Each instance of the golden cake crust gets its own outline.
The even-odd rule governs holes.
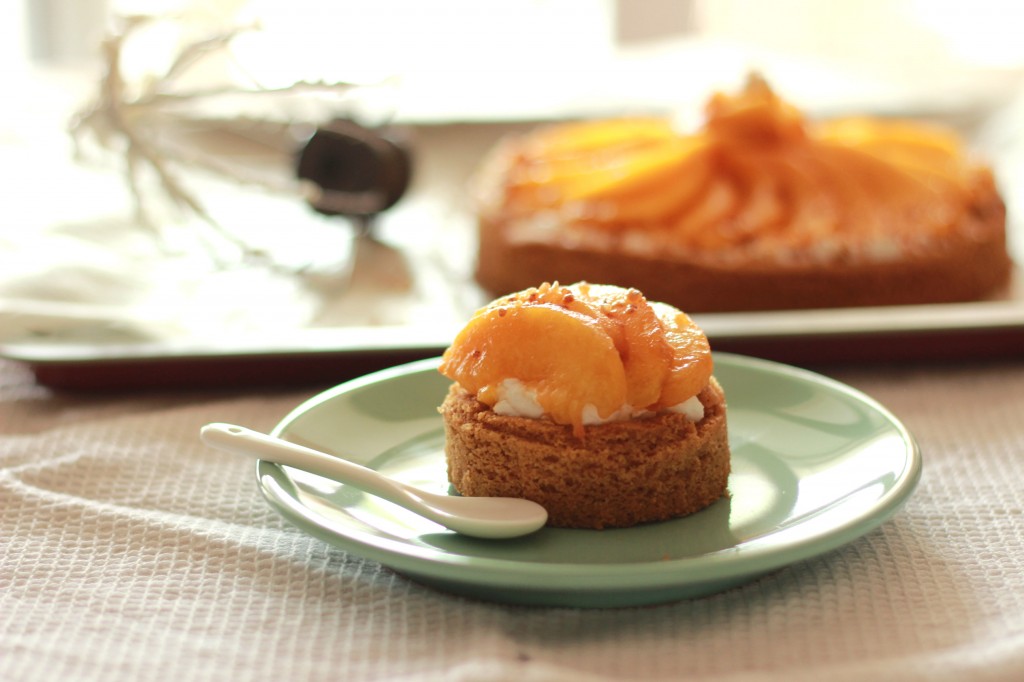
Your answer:
[[[705,409],[704,419],[696,423],[677,413],[663,413],[646,418],[588,426],[582,440],[573,435],[572,427],[545,420],[499,415],[454,383],[440,409],[444,418],[449,482],[462,494],[469,496],[512,496],[534,500],[548,509],[550,526],[594,529],[631,526],[639,523],[663,520],[699,511],[726,494],[730,467],[725,396],[714,377],[698,397]]]

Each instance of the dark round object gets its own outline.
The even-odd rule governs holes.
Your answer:
[[[367,217],[381,212],[395,204],[407,190],[411,179],[411,160],[408,152],[388,129],[373,130],[346,119],[338,119],[317,129],[300,152],[297,171],[298,176],[315,184],[321,190],[310,198],[310,205],[323,214],[356,217]]]

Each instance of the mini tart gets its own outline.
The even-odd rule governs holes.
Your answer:
[[[1005,207],[989,168],[969,158],[959,139],[947,130],[910,122],[855,117],[811,124],[755,76],[738,96],[715,95],[708,104],[705,127],[691,135],[678,134],[664,120],[622,119],[547,127],[497,145],[478,173],[478,252],[476,280],[497,296],[542,280],[593,281],[638,288],[648,297],[693,313],[959,302],[999,297],[1008,292],[1013,268],[1007,249]]]
[[[583,441],[574,435],[571,427],[540,419],[499,415],[454,383],[440,409],[444,418],[449,481],[460,494],[471,496],[510,496],[535,500],[549,511],[549,526],[594,529],[624,527],[686,515],[701,510],[726,494],[730,467],[725,397],[714,377],[698,397],[704,408],[704,417],[696,423],[678,413],[662,413],[645,418],[588,426]]]
[[[478,310],[444,353],[439,371],[454,382],[440,409],[446,429],[446,452],[449,481],[462,495],[524,497],[546,507],[551,526],[595,529],[628,526],[693,513],[725,495],[730,466],[724,395],[713,375],[713,357],[705,334],[685,313],[673,307],[647,300],[639,290],[580,282],[568,286],[547,282],[495,300]]]

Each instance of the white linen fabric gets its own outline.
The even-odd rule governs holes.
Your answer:
[[[325,544],[291,527],[266,506],[256,488],[252,463],[202,446],[196,435],[202,423],[224,420],[267,431],[295,405],[321,388],[70,395],[39,386],[25,367],[0,361],[0,679],[28,682],[58,680],[224,680],[567,681],[716,679],[738,682],[773,680],[1024,680],[1024,366],[1020,362],[971,366],[848,368],[828,372],[882,401],[915,433],[924,455],[924,474],[917,492],[894,518],[872,533],[824,556],[794,564],[741,587],[708,597],[651,607],[596,610],[510,606],[453,596],[416,584],[387,568]]]

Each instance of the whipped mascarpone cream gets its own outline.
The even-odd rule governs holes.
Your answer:
[[[518,378],[503,379],[497,390],[498,400],[493,407],[494,412],[503,416],[519,416],[537,419],[545,415],[543,408],[536,399],[536,392],[528,388]],[[584,425],[593,425],[636,418],[652,416],[654,412],[642,409],[638,410],[627,404],[622,406],[606,419],[600,417],[595,406],[587,403],[583,409],[582,420]],[[683,414],[691,421],[697,422],[704,418],[704,408],[696,395],[685,401],[667,408],[667,411]]]

